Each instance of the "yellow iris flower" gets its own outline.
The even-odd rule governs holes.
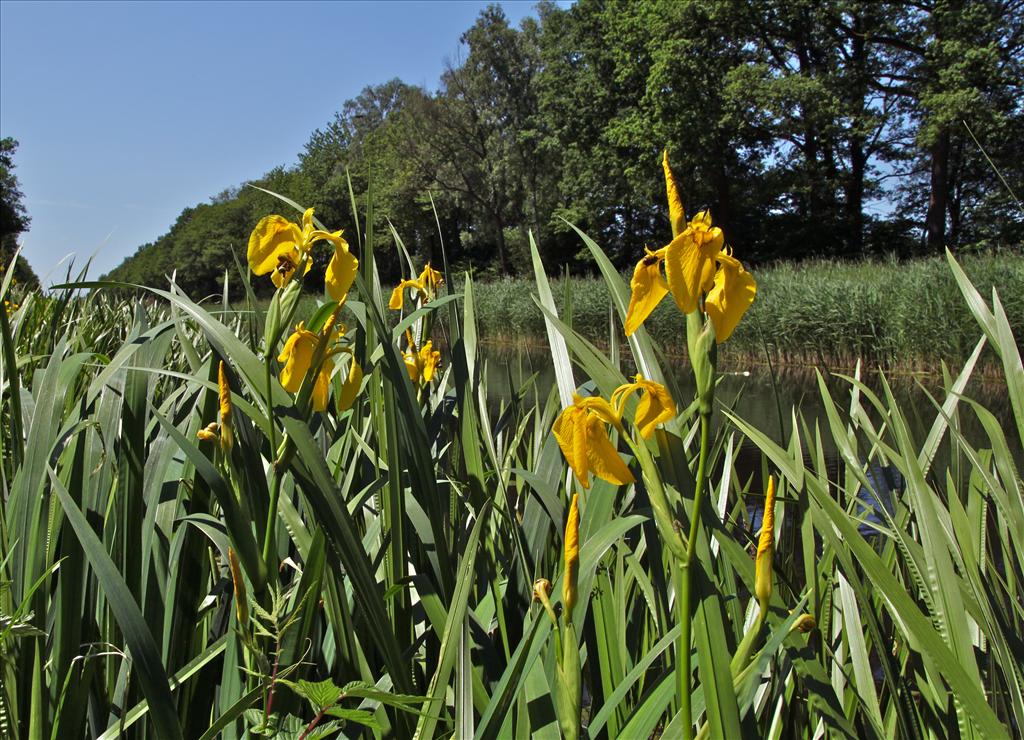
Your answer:
[[[337,285],[345,285],[345,292],[352,283],[350,279],[346,286],[342,278],[347,275],[350,267],[353,280],[355,267],[351,263],[359,264],[348,252],[348,243],[341,237],[342,231],[328,232],[316,229],[313,223],[313,207],[304,212],[301,227],[279,215],[272,215],[262,218],[250,235],[247,254],[250,268],[256,276],[270,273],[274,285],[279,288],[287,284],[301,263],[305,262],[303,274],[309,271],[312,262],[306,257],[313,244],[318,241],[327,240],[334,245],[336,251],[331,263],[338,262],[334,269]],[[339,258],[342,253],[348,257]]]
[[[719,318],[716,327],[717,342],[726,340],[753,299],[757,289],[753,279],[724,248],[724,235],[720,228],[713,226],[709,211],[702,211],[687,223],[675,180],[665,153],[663,162],[673,239],[668,245],[655,251],[647,249],[635,268],[631,281],[631,297],[624,326],[627,337],[635,332],[666,295],[670,292],[681,311],[688,314],[700,309],[702,295],[714,295]],[[705,301],[705,308],[710,316],[712,312]],[[716,262],[721,266],[716,274]],[[720,323],[724,331],[717,332]]]
[[[571,469],[583,488],[588,489],[590,485],[589,473],[616,485],[623,485],[633,482],[635,478],[620,457],[609,437],[606,424],[622,429],[620,414],[605,399],[597,397],[584,397],[574,394],[574,403],[562,411],[553,426],[553,433]]]
[[[287,391],[294,393],[300,389],[304,379],[309,372],[314,357],[321,341],[337,342],[344,330],[331,331],[325,328],[326,335],[313,333],[304,328],[304,324],[300,322],[286,342],[278,359],[284,364],[280,374],[280,382]],[[313,409],[317,411],[326,410],[330,386],[330,379],[335,367],[334,355],[348,350],[329,348],[325,354],[314,384],[311,400]],[[351,406],[362,382],[363,372],[353,356],[347,378],[343,385],[338,401],[339,410],[344,411]]]
[[[634,423],[644,439],[650,439],[654,432],[656,426],[673,418],[677,415],[676,405],[665,387],[658,383],[645,379],[641,374],[637,374],[633,383],[625,384],[614,391],[611,398],[613,406],[621,417],[626,402],[633,393],[641,393],[634,419]]]
[[[402,280],[394,289],[389,301],[389,308],[393,310],[401,310],[404,306],[404,294],[407,287],[414,294],[420,294],[428,301],[435,297],[440,286],[443,282],[442,274],[427,263],[420,275],[414,280]]]
[[[574,394],[574,403],[562,411],[553,426],[553,431],[564,456],[583,488],[589,488],[589,473],[593,472],[596,476],[614,484],[623,485],[635,480],[628,468],[622,461],[611,442],[605,424],[623,431],[622,420],[627,401],[636,392],[640,396],[633,422],[644,439],[649,439],[658,425],[675,417],[678,409],[666,388],[637,374],[632,382],[619,387],[611,394],[611,402],[599,397],[584,397]]]
[[[411,333],[407,333],[408,348],[403,354],[403,359],[411,381],[415,385],[425,386],[429,384],[440,364],[441,356],[439,351],[433,350],[432,341],[428,340],[421,348],[417,349],[412,339]]]

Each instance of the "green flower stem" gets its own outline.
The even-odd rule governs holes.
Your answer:
[[[700,438],[701,443],[693,505],[690,518],[690,528],[685,559],[681,561],[676,571],[676,579],[678,614],[681,630],[678,645],[677,673],[680,709],[682,713],[683,735],[684,740],[693,740],[693,729],[690,684],[691,668],[690,651],[692,624],[691,619],[692,611],[691,606],[693,573],[691,567],[694,561],[701,509],[706,489],[707,461],[710,444],[710,413],[701,413],[700,418],[701,430]]]
[[[276,441],[276,430],[273,418],[273,408],[271,354],[271,350],[268,346],[265,361],[265,376],[266,398],[266,407],[268,419],[270,449],[275,450],[277,446]]]

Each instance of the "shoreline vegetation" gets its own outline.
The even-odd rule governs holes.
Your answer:
[[[840,261],[824,260],[776,264],[758,269],[758,295],[744,320],[720,352],[720,366],[729,370],[749,369],[753,366],[794,369],[819,367],[834,371],[852,370],[860,359],[862,367],[900,374],[941,375],[941,360],[968,357],[979,335],[944,259],[935,257],[907,261],[885,260]],[[480,343],[491,346],[548,347],[543,314],[534,301],[537,287],[532,277],[515,277],[473,283]],[[611,347],[609,300],[603,281],[597,277],[553,278],[550,285],[559,317],[602,351]],[[960,255],[961,265],[983,296],[990,296],[993,286],[998,292],[1015,335],[1024,337],[1024,256],[1008,251]],[[667,300],[654,311],[644,326],[669,361],[686,362],[685,338],[679,333],[677,307]],[[997,359],[986,348],[974,374],[977,379],[1000,375]],[[616,318],[616,340],[621,348],[625,344],[621,322]],[[437,342],[445,339],[443,314],[434,335]],[[450,291],[461,291],[462,277],[454,274]]]

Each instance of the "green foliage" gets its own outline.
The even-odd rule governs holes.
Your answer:
[[[296,168],[274,170],[253,183],[316,207],[321,222],[355,237],[349,198],[374,200],[373,246],[385,281],[409,275],[395,248],[395,232],[417,260],[496,277],[529,273],[528,233],[533,233],[548,267],[567,266],[575,273],[593,271],[593,262],[566,223],[577,224],[604,244],[619,270],[634,264],[643,247],[667,244],[669,233],[658,177],[662,149],[668,149],[689,214],[708,207],[742,260],[751,264],[793,258],[939,254],[942,247],[1019,249],[1024,233],[1024,213],[1011,191],[1021,191],[1024,172],[1013,148],[1024,132],[1021,14],[1019,0],[948,0],[924,5],[860,0],[686,0],[645,0],[641,2],[581,0],[567,9],[541,3],[537,16],[515,29],[497,6],[486,9],[463,35],[465,55],[447,66],[435,92],[394,80],[367,87],[310,136]],[[276,207],[265,196],[243,186],[185,210],[168,233],[111,272],[111,278],[162,286],[171,272],[192,295],[218,294],[236,256],[243,257],[253,219]]]
[[[265,314],[197,304],[177,291],[147,290],[145,299],[125,298],[121,284],[73,283],[46,296],[33,292],[10,318],[0,312],[0,579],[0,723],[9,735],[31,737],[411,737],[525,737],[558,733],[556,654],[581,676],[583,732],[621,738],[745,732],[765,737],[1009,736],[1024,717],[1020,677],[1022,501],[1014,431],[964,394],[983,347],[945,357],[964,367],[957,378],[947,372],[933,408],[901,409],[884,383],[879,395],[854,376],[841,396],[821,384],[826,416],[812,429],[793,408],[793,436],[781,441],[729,412],[716,412],[705,471],[713,471],[694,554],[696,671],[682,681],[672,646],[682,633],[672,612],[681,603],[666,545],[652,519],[651,485],[657,480],[687,526],[698,466],[695,420],[678,395],[680,414],[625,460],[647,483],[615,487],[598,479],[580,499],[578,603],[558,630],[533,596],[537,577],[551,580],[555,614],[562,591],[562,535],[572,483],[551,431],[561,392],[606,393],[624,380],[617,365],[568,325],[587,328],[592,312],[624,314],[629,288],[599,246],[584,240],[607,286],[548,283],[537,250],[531,249],[561,387],[530,402],[523,387],[503,399],[489,386],[477,340],[496,299],[512,307],[518,287],[497,296],[447,274],[449,295],[417,308],[393,328],[370,259],[363,261],[342,346],[359,361],[367,377],[352,409],[308,411],[309,378],[295,397],[277,382],[281,338],[263,339]],[[1019,279],[988,304],[955,263],[950,284],[968,306],[960,336],[986,336],[1002,365],[1012,418],[1024,430],[1024,373],[1008,316],[1020,317]],[[754,520],[767,472],[779,475],[779,536],[769,611],[752,636]],[[431,383],[412,385],[404,364],[405,328],[423,336],[446,313],[444,368]],[[903,282],[939,283],[933,263],[868,267],[823,263],[807,269],[819,283],[891,271],[877,283],[879,293]],[[895,466],[905,483],[867,520],[863,487],[876,487],[878,465]],[[665,377],[645,329],[621,346],[651,378]],[[808,280],[791,267],[763,276],[765,302],[785,304],[785,288]],[[984,258],[964,264],[987,296],[989,280],[1021,269]],[[196,439],[217,418],[233,427],[231,446]],[[693,727],[683,729],[674,690],[691,685]],[[223,360],[233,410],[218,418],[218,364]],[[325,310],[304,300],[295,309],[310,327]],[[928,418],[922,440],[907,425],[908,412]],[[984,435],[968,440],[962,420],[979,419]],[[819,626],[808,634],[793,630],[805,611]],[[332,377],[332,401],[340,391],[341,372]],[[768,312],[762,321],[797,321]],[[780,337],[790,326],[761,327]]]
[[[852,365],[858,358],[889,367],[934,366],[943,358],[963,356],[977,340],[958,290],[942,259],[923,259],[906,261],[811,261],[795,264],[783,263],[757,270],[758,298],[723,349],[726,361],[764,361],[766,344],[773,362],[821,364],[833,368]],[[476,286],[477,318],[482,338],[493,341],[545,341],[544,317],[531,298],[534,289],[531,280],[505,279]],[[983,293],[998,289],[1016,334],[1024,333],[1024,258],[1008,253],[963,258],[964,269]],[[565,278],[555,281],[553,293],[560,312],[565,313],[565,296],[571,295],[572,326],[590,341],[607,344],[609,335],[609,298],[599,278]],[[677,307],[666,299],[644,325],[669,355],[683,355]],[[615,322],[617,336],[622,324]]]
[[[0,268],[6,269],[10,267],[17,249],[17,236],[28,230],[31,220],[22,201],[23,197],[17,178],[13,171],[15,166],[13,159],[19,143],[11,137],[0,138]],[[14,279],[27,288],[35,288],[39,283],[37,276],[24,258],[20,256],[14,268]]]

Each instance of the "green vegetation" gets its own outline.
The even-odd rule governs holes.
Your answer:
[[[796,264],[777,264],[757,271],[758,297],[724,349],[724,360],[765,361],[765,344],[770,348],[773,362],[819,364],[829,368],[852,367],[857,358],[887,367],[921,366],[934,369],[942,358],[965,357],[976,342],[969,312],[944,259],[928,258],[906,262],[886,261],[855,262],[813,261]],[[490,281],[476,287],[477,319],[482,339],[507,342],[521,338],[545,341],[544,315],[534,301],[537,286],[527,278]],[[961,265],[984,296],[997,288],[1016,336],[1024,336],[1024,257],[1010,251],[1001,254],[964,257]],[[598,278],[565,278],[552,281],[553,296],[563,316],[568,298],[572,326],[590,341],[606,346],[609,342],[610,302],[603,281]],[[677,308],[666,300],[644,325],[668,355],[684,356],[687,348],[679,342]],[[616,320],[617,334],[621,336],[621,323]]]
[[[488,8],[463,36],[465,54],[445,72],[434,93],[394,80],[368,87],[310,136],[297,165],[274,170],[250,182],[316,208],[318,217],[354,237],[350,193],[360,200],[371,190],[375,204],[375,239],[382,278],[394,283],[402,276],[391,224],[419,262],[442,263],[442,244],[451,270],[474,269],[478,278],[531,273],[527,232],[532,230],[549,269],[593,274],[595,266],[566,221],[594,236],[620,270],[633,265],[645,246],[662,246],[669,231],[659,188],[650,180],[667,145],[689,214],[708,206],[745,264],[813,257],[911,256],[979,246],[1021,248],[1024,220],[1010,191],[1024,192],[1024,166],[1014,147],[1024,136],[1024,17],[1019,0],[945,0],[933,3],[879,2],[872,0],[608,0],[581,0],[565,10],[542,2],[537,18],[511,28],[499,8]],[[225,272],[233,276],[252,224],[272,207],[264,194],[242,186],[185,209],[170,230],[110,273],[110,278],[159,287],[173,271],[190,296],[217,294]],[[972,138],[972,133],[1005,178],[1006,189]]]
[[[244,311],[155,288],[130,297],[115,285],[76,283],[48,294],[19,295],[20,309],[0,313],[0,657],[0,733],[20,737],[559,737],[962,737],[1010,738],[1023,725],[1024,493],[1014,454],[1024,436],[1024,369],[1001,296],[982,297],[950,256],[948,268],[971,316],[958,331],[979,340],[970,351],[944,358],[960,367],[929,408],[901,409],[884,384],[879,395],[854,379],[834,397],[821,381],[825,421],[808,427],[796,408],[794,434],[782,446],[713,399],[714,347],[695,337],[696,401],[679,393],[642,328],[623,347],[648,377],[638,401],[613,392],[631,386],[608,358],[560,321],[538,253],[536,291],[547,312],[557,386],[535,403],[491,399],[479,356],[481,297],[470,278],[446,273],[449,294],[414,308],[393,330],[370,250],[374,228],[368,223],[345,335],[328,318],[339,304],[297,307],[298,284],[283,286],[265,312],[247,292]],[[1005,428],[963,393],[985,345],[999,358],[1012,425]],[[438,374],[411,373],[413,346],[443,316],[451,339]],[[622,323],[630,289],[595,242],[585,241]],[[329,347],[338,349],[324,410],[316,412],[314,390]],[[303,376],[291,394],[278,381],[281,351]],[[774,526],[758,533],[770,475],[775,483]],[[365,374],[353,402],[341,401],[353,363]],[[308,332],[309,353],[284,337],[301,318]],[[571,429],[580,430],[571,472],[560,447]],[[908,431],[908,411],[932,419],[922,439]],[[970,416],[985,430],[980,439],[966,440],[959,420]],[[677,342],[702,325],[675,315]],[[610,398],[613,416],[590,417],[589,405]],[[663,391],[655,422],[642,406]],[[995,269],[982,259],[970,268],[984,277]],[[937,265],[914,267],[921,279],[936,275]],[[883,488],[880,470],[900,483]],[[594,478],[580,467],[584,449]]]
[[[0,268],[5,269],[14,262],[13,257],[17,249],[17,237],[28,229],[31,220],[22,201],[23,196],[14,170],[13,158],[19,143],[8,136],[0,140]],[[25,259],[20,259],[15,265],[14,279],[23,285],[30,288],[38,286],[39,280]]]

